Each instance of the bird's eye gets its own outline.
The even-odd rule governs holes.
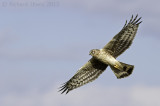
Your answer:
[[[96,51],[92,51],[92,54],[96,53],[94,52]]]

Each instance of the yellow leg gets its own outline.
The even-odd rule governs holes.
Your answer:
[[[119,65],[115,65],[114,67],[118,69],[120,69]]]

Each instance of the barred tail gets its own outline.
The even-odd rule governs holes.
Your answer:
[[[118,62],[122,65],[123,69],[121,71],[120,69],[113,67],[115,66],[110,66],[115,75],[116,75],[117,79],[119,79],[127,77],[132,74],[134,67],[134,65],[124,64],[126,63]]]

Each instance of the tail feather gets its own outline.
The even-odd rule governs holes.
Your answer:
[[[123,69],[121,70],[117,68],[113,67],[115,66],[110,66],[115,75],[116,75],[117,79],[119,79],[127,77],[132,74],[134,67],[134,65],[131,65],[120,62],[121,66],[122,64]]]

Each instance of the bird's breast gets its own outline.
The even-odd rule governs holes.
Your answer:
[[[101,49],[99,54],[97,55],[96,56],[97,59],[102,62],[109,65],[115,65],[116,63],[117,62],[118,62],[111,54],[107,52],[102,49]]]

